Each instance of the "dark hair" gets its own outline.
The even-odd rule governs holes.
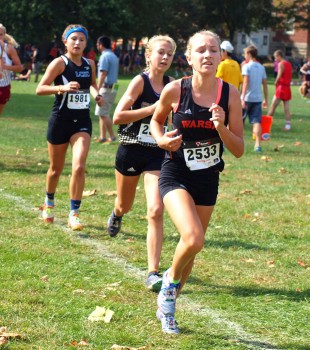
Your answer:
[[[105,36],[100,36],[97,41],[98,43],[102,45],[107,49],[111,49],[111,39]]]

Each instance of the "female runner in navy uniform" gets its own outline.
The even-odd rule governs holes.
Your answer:
[[[219,36],[209,31],[202,31],[193,35],[189,40],[186,53],[187,59],[193,70],[193,76],[174,81],[166,86],[162,93],[151,122],[151,131],[159,146],[166,150],[166,158],[163,163],[159,181],[160,192],[166,209],[180,233],[180,240],[176,248],[171,267],[164,273],[162,286],[157,299],[158,306],[157,317],[162,323],[162,330],[167,333],[178,333],[179,331],[174,317],[176,297],[186,281],[192,269],[196,254],[203,248],[205,233],[215,205],[218,191],[219,173],[224,169],[224,162],[222,158],[223,144],[235,157],[241,157],[244,151],[242,114],[239,94],[236,88],[216,78],[217,67],[221,60]],[[174,131],[164,132],[164,126],[167,116],[173,110],[172,122]]]
[[[78,24],[72,24],[67,27],[63,34],[63,41],[66,48],[66,54],[53,60],[49,65],[36,90],[38,95],[46,95],[55,94],[55,99],[48,125],[47,138],[50,163],[46,178],[46,196],[42,215],[44,222],[52,223],[54,219],[54,196],[58,182],[64,166],[66,153],[70,144],[72,151],[72,175],[70,181],[70,211],[68,225],[73,230],[82,230],[83,227],[79,219],[79,209],[85,182],[85,167],[91,139],[92,127],[90,116],[90,92],[99,105],[103,105],[103,99],[98,93],[98,88],[96,82],[96,70],[94,61],[85,59],[82,55],[87,43],[88,33],[86,28]]]
[[[113,237],[119,232],[123,215],[129,212],[133,204],[137,185],[141,175],[143,173],[147,205],[148,230],[147,235],[148,265],[148,276],[146,282],[147,287],[155,291],[160,288],[162,279],[158,271],[163,239],[163,206],[158,187],[158,181],[161,165],[164,158],[164,150],[160,149],[150,134],[149,125],[151,117],[154,111],[161,92],[166,84],[170,82],[173,78],[166,76],[165,73],[171,65],[176,48],[174,40],[168,36],[157,35],[151,38],[147,45],[145,54],[147,66],[146,70],[132,80],[116,108],[113,119],[114,124],[119,124],[118,132],[120,144],[116,156],[115,170],[117,193],[113,210],[108,222],[108,233]]]

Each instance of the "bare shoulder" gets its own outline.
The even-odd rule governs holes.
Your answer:
[[[238,89],[233,85],[229,83],[229,96],[233,98],[239,97],[240,99],[240,95]]]
[[[47,71],[53,71],[57,73],[57,74],[61,74],[64,70],[65,68],[65,64],[64,60],[60,57],[58,57],[51,61],[47,68]]]
[[[144,86],[144,81],[141,75],[139,74],[140,75],[136,75],[130,82],[128,86],[129,89],[137,89],[142,91],[142,90]]]
[[[174,94],[178,92],[180,92],[181,86],[181,79],[177,79],[179,80],[173,80],[168,83],[165,87],[164,90],[167,92]]]
[[[161,100],[165,101],[167,103],[171,104],[172,106],[178,102],[180,98],[181,92],[181,79],[177,79],[179,80],[174,80],[170,82],[166,85],[165,86],[161,94]]]

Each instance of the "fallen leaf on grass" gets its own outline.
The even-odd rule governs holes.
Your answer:
[[[269,261],[267,261],[267,265],[269,265],[269,268],[274,268],[275,266],[275,261],[273,260]]]
[[[43,276],[39,279],[44,282],[48,282],[48,275],[44,275],[46,276]]]
[[[300,266],[305,267],[308,265],[302,261],[298,260],[300,261],[297,262]]]
[[[274,151],[278,152],[276,151],[281,151],[279,150],[285,147],[284,145],[279,145],[275,147],[274,150]]]
[[[252,194],[252,190],[249,190],[248,189],[241,191],[240,194]]]
[[[8,343],[8,341],[6,337],[4,337],[0,336],[0,345],[3,345]]]
[[[89,346],[88,341],[87,343],[86,339],[82,339],[78,344],[78,346]]]
[[[267,264],[270,265],[274,265],[275,263],[275,261],[273,260],[267,261]]]
[[[87,339],[83,339],[79,342],[75,340],[71,341],[69,345],[68,343],[64,344],[67,346],[73,347],[71,346],[76,347],[80,347],[89,346],[89,343],[85,340]]]
[[[297,147],[302,145],[302,142],[298,141],[297,140],[294,144],[294,146],[296,146]]]
[[[288,171],[284,168],[280,168],[278,171],[278,172],[283,174],[287,172]]]
[[[129,243],[135,242],[134,241],[134,239],[130,238],[129,238],[125,241]]]
[[[12,338],[16,339],[20,339],[24,338],[24,336],[18,333],[11,332],[7,332],[7,328],[5,327],[0,327],[0,344],[4,344],[6,343],[8,339]]]
[[[115,283],[107,284],[107,287],[119,287],[121,283],[122,282],[113,282]]]
[[[104,321],[105,323],[109,323],[114,313],[113,311],[104,307],[96,306],[96,309],[89,315],[88,320],[93,321],[91,322],[98,321]]]
[[[81,196],[86,197],[92,196],[97,194],[97,190],[95,189],[93,190],[89,190],[83,191],[83,195]]]
[[[271,161],[271,157],[267,156],[263,156],[262,155],[261,160],[263,160],[267,162]]]
[[[133,347],[122,346],[120,345],[114,344],[111,348],[111,349],[116,350],[142,350],[147,349],[147,346],[137,347],[139,348]]]
[[[251,258],[245,259],[247,258],[244,258],[241,260],[247,263],[254,263],[255,261],[255,260]]]
[[[107,191],[104,193],[108,196],[117,196],[117,191]]]

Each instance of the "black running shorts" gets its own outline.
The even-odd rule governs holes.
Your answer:
[[[174,161],[167,159],[163,163],[159,179],[159,184],[160,194],[162,198],[169,192],[176,189],[184,189],[191,195],[196,205],[209,206],[215,205],[217,199],[219,183],[219,170],[212,171],[210,168],[208,171],[202,170],[191,171],[184,163],[183,161]]]
[[[159,148],[155,147],[148,147],[136,144],[128,145],[124,145],[120,144],[117,151],[115,163],[115,167],[122,175],[129,176],[136,176],[146,171],[151,171],[160,170],[163,159],[164,159],[165,151]]]
[[[51,117],[48,122],[47,139],[50,143],[55,145],[68,143],[73,135],[80,132],[87,132],[91,137],[92,133],[92,122],[90,118],[85,118],[73,120],[69,119],[64,119],[57,117]]]

